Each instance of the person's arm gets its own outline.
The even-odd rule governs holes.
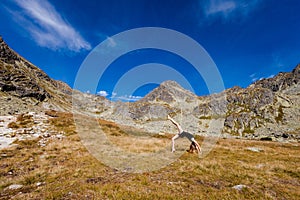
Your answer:
[[[168,115],[167,118],[177,127],[179,134],[183,132],[183,130],[181,126],[178,124],[180,123],[178,123],[172,118]]]

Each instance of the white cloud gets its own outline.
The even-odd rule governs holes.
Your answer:
[[[115,98],[117,94],[116,92],[112,92],[111,98]]]
[[[250,78],[252,82],[256,82],[256,81],[264,79],[266,77],[261,76],[261,77],[255,73],[252,74],[248,77]]]
[[[111,99],[114,100],[129,101],[137,101],[141,99],[142,98],[144,97],[138,96],[128,95],[124,95],[122,96],[116,96],[113,98]]]
[[[108,42],[108,47],[115,47],[117,45],[114,39],[110,37],[107,38]]]
[[[92,48],[89,43],[64,19],[61,16],[51,4],[46,0],[15,0],[15,2],[22,10],[22,12],[11,11],[18,23],[29,32],[36,42],[41,46],[54,50],[67,49],[71,51],[78,52],[81,50],[88,50]]]
[[[259,77],[255,74],[257,73],[254,73],[249,76],[250,77],[252,82],[254,82],[265,79],[265,78],[264,76]],[[266,76],[266,79],[272,78],[276,75],[273,74],[269,76],[267,78]]]
[[[258,80],[258,77],[256,77],[256,73],[254,73],[249,76],[250,77],[252,82],[254,82]]]
[[[271,75],[266,78],[272,78],[276,75],[272,74]]]
[[[97,92],[97,95],[105,97],[109,95],[108,94],[106,91],[100,90],[102,91]]]
[[[98,36],[100,41],[104,42],[102,41],[106,40],[107,42],[107,47],[113,47],[117,46],[117,44],[115,40],[111,37],[110,37],[107,35],[101,32],[96,33],[96,36]]]
[[[208,0],[210,1],[205,1],[204,5],[203,2],[204,1],[200,1],[202,4],[202,8],[203,8],[206,19],[210,19],[214,17],[220,17],[224,19],[224,20],[228,20],[236,16],[243,17],[247,16],[247,15],[257,7],[261,0],[244,1],[236,0]]]
[[[219,13],[221,13],[226,16],[227,15],[235,9],[236,9],[237,6],[235,2],[233,1],[219,1],[214,0],[210,1],[210,4],[206,11],[206,15],[211,15]]]

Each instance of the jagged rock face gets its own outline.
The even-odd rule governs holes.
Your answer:
[[[275,100],[273,92],[271,90],[264,88],[248,88],[244,89],[240,88],[240,89],[233,92],[230,90],[226,91],[227,97],[227,110],[225,122],[225,130],[231,132],[239,133],[248,132],[252,132],[254,128],[256,128],[260,125],[264,123],[266,117],[270,120],[271,116],[265,116],[265,112],[264,108],[269,105],[274,104],[274,100]]]
[[[14,67],[13,69],[8,66],[6,66],[0,65],[0,90],[4,92],[8,92],[11,94],[21,98],[26,97],[32,97],[38,100],[38,101],[42,101],[46,99],[51,97],[49,93],[39,86],[36,80],[32,79],[28,76],[24,76],[21,70],[19,70],[17,65],[12,66]]]
[[[295,126],[294,122],[298,120],[300,113],[298,108],[298,115],[297,112],[297,107],[299,107],[299,102],[291,100],[294,99],[299,99],[299,79],[299,73],[300,65],[297,65],[295,69],[291,72],[285,73],[281,73],[272,78],[260,80],[254,83],[247,88],[244,89],[236,87],[226,91],[228,104],[227,105],[227,112],[225,122],[224,132],[230,132],[228,133],[238,134],[242,136],[252,134],[260,130],[267,132],[275,132],[279,129],[284,129],[293,132],[292,130],[298,131],[300,128]],[[286,96],[285,91],[294,86],[293,92],[291,92]],[[287,113],[296,113],[292,116]]]
[[[56,81],[53,82],[54,86],[64,93],[70,95],[72,95],[73,90],[72,89],[70,86],[65,83],[61,81],[56,80]]]
[[[15,54],[15,52],[10,49],[7,44],[3,41],[2,37],[0,37],[0,60],[6,63],[10,64],[14,64],[16,60],[17,61],[21,60],[20,59],[19,56]]]
[[[170,108],[171,107],[166,104],[165,105],[156,103],[138,102],[136,102],[129,105],[129,109],[130,117],[134,120],[150,120],[165,119],[169,112],[170,113],[174,112],[174,109]]]
[[[7,46],[4,41],[0,38],[0,57],[2,62],[0,64],[0,90],[4,92],[8,92],[11,94],[21,98],[26,97],[32,97],[39,101],[42,101],[52,96],[40,86],[37,79],[43,79],[47,81],[51,81],[51,79],[43,72],[37,68],[25,61]]]
[[[258,81],[255,84],[256,87],[260,87],[267,88],[275,92],[286,89],[287,88],[295,84],[298,84],[300,80],[300,64],[298,64],[295,69],[291,72],[285,73],[280,73],[274,77],[273,78],[265,79]]]
[[[8,105],[8,107],[2,109],[1,113],[5,114],[10,113],[18,112],[18,107],[22,107],[26,110],[31,111],[32,107],[43,102],[47,102],[48,106],[55,108],[56,106],[50,106],[55,104],[59,106],[66,102],[66,104],[70,104],[70,97],[66,97],[69,95],[70,96],[72,89],[64,83],[56,81],[52,79],[44,72],[20,56],[15,52],[5,43],[1,37],[0,38],[0,104],[14,103],[19,104],[20,101],[22,105]],[[13,108],[14,112],[8,111]]]

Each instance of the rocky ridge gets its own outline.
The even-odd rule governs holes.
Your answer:
[[[210,135],[216,132],[222,132],[224,137],[244,137],[254,139],[264,139],[279,140],[286,139],[300,141],[300,83],[300,64],[291,72],[280,73],[272,78],[257,81],[246,88],[234,87],[226,90],[222,93],[199,97],[183,88],[177,83],[173,81],[166,81],[139,101],[131,103],[117,102],[112,102],[103,97],[82,93],[72,89],[65,83],[51,79],[48,75],[16,53],[0,38],[0,103],[2,107],[0,115],[14,115],[29,112],[38,112],[50,109],[79,113],[116,122],[123,125],[132,126],[154,133],[169,132],[175,133],[176,129],[166,120],[166,115],[170,114],[181,123],[185,130],[202,135]],[[215,120],[224,121],[224,125],[213,129],[209,129]]]
[[[245,89],[237,87],[226,90],[227,102],[227,110],[224,131],[229,133],[252,138],[273,137],[273,139],[282,136],[286,138],[289,137],[293,138],[295,137],[299,137],[300,128],[298,124],[300,117],[300,83],[300,65],[297,65],[292,72],[280,73],[273,78],[263,79],[252,84]]]

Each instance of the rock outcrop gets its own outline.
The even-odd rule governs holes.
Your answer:
[[[300,118],[299,102],[300,86],[299,87],[300,77],[299,73],[300,69],[300,65],[298,64],[292,72],[280,73],[274,77],[257,81],[245,89],[237,87],[226,90],[227,100],[227,111],[225,123],[224,132],[228,132],[232,134],[243,136],[260,138],[262,135],[266,136],[279,135],[275,133],[277,132],[291,133],[291,135],[300,135],[300,128],[297,122]]]
[[[38,104],[41,108],[45,107],[61,109],[62,105],[70,108],[72,89],[64,83],[52,79],[44,72],[19,55],[6,44],[0,36],[0,102],[3,107],[0,114],[11,114],[23,111],[32,111],[37,109]]]
[[[46,74],[39,69],[34,66],[23,59],[12,50],[8,46],[3,40],[4,39],[0,38],[0,60],[2,61],[0,65],[0,91],[7,92],[13,95],[21,98],[26,97],[32,97],[39,101],[43,101],[47,98],[51,98],[51,95],[39,85],[38,80],[43,79],[48,81],[52,81]]]

